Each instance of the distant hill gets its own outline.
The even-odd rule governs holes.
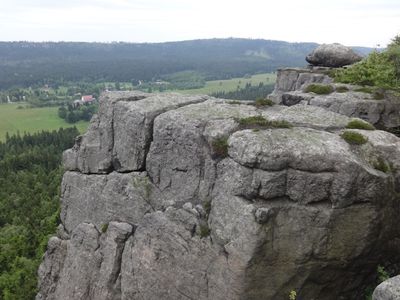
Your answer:
[[[66,81],[121,81],[128,82],[152,80],[164,75],[187,70],[196,71],[202,74],[207,80],[239,77],[249,74],[270,72],[285,66],[302,66],[306,64],[304,57],[318,45],[314,43],[292,43],[271,40],[230,38],[228,39],[212,39],[159,43],[94,43],[72,42],[46,42],[42,43],[24,42],[0,42],[0,89],[9,88],[13,86],[27,86],[47,84],[61,84]],[[369,52],[370,48],[357,48],[361,52]]]

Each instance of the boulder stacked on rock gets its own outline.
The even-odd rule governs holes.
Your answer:
[[[335,68],[342,67],[348,65],[354,64],[362,59],[362,57],[349,47],[344,46],[338,43],[332,44],[323,44],[319,46],[311,53],[305,58],[307,62],[314,66],[331,67]]]
[[[400,237],[398,229],[400,166],[400,139],[388,132],[351,129],[352,135],[362,135],[366,142],[359,146],[341,137],[351,118],[316,106],[309,105],[256,107],[251,102],[220,100],[204,96],[184,96],[176,94],[147,94],[132,92],[128,93],[107,93],[101,96],[99,113],[92,121],[88,132],[77,140],[76,146],[64,154],[65,173],[61,193],[61,223],[57,237],[50,239],[47,251],[39,270],[40,284],[37,299],[208,299],[212,300],[227,299],[287,299],[290,292],[295,291],[300,299],[361,299],[367,280],[385,256],[400,252],[394,241]]]

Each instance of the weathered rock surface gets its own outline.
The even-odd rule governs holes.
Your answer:
[[[373,300],[396,300],[400,299],[400,276],[396,276],[396,277],[391,278],[381,283],[375,290],[372,297]]]
[[[312,65],[316,66],[331,67],[340,67],[353,64],[361,60],[363,56],[361,56],[356,53],[350,48],[337,43],[332,44],[323,44],[319,46],[311,53],[306,57],[306,61]]]
[[[382,99],[376,100],[373,94],[360,91],[360,87],[343,84],[333,84],[331,78],[325,74],[316,74],[322,70],[317,69],[289,69],[282,69],[278,70],[277,83],[273,92],[269,97],[276,103],[288,106],[299,105],[297,104],[316,106],[321,107],[327,110],[344,115],[363,119],[378,127],[387,129],[400,127],[400,99],[389,93],[384,94]],[[312,83],[325,84],[329,84],[333,87],[334,92],[328,95],[320,95],[310,92],[305,92],[306,88]],[[348,91],[343,92],[339,90],[344,86]],[[304,81],[299,79],[301,78],[308,78]]]
[[[51,239],[39,271],[40,281],[38,299],[233,299],[287,299],[290,291],[295,290],[300,299],[363,299],[364,285],[387,255],[399,252],[400,231],[396,225],[400,211],[398,194],[400,184],[400,139],[388,132],[355,130],[369,139],[365,145],[350,145],[339,136],[351,118],[314,105],[277,106],[258,108],[252,105],[198,96],[154,95],[135,93],[108,94],[101,99],[99,112],[86,135],[78,140],[74,148],[64,154],[64,163],[67,170],[62,181],[61,206],[61,222],[58,237]],[[238,121],[251,116],[262,116],[271,121],[287,121],[293,125],[289,128],[246,127]]]

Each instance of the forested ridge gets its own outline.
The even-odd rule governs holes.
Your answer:
[[[37,284],[36,273],[46,246],[48,237],[54,233],[58,224],[59,212],[59,189],[63,171],[60,165],[62,151],[73,146],[75,137],[79,134],[75,127],[51,132],[44,132],[33,134],[7,136],[6,141],[0,143],[0,299],[9,300],[20,299],[34,299]]]
[[[66,82],[118,82],[128,82],[149,81],[168,74],[184,71],[195,71],[202,74],[208,80],[241,77],[247,74],[251,74],[272,72],[281,67],[289,66],[293,67],[305,65],[304,57],[316,47],[316,43],[291,43],[280,41],[253,39],[242,39],[230,38],[228,39],[213,39],[160,43],[94,43],[72,42],[46,42],[42,43],[26,42],[0,42],[0,89],[7,89],[14,86],[24,87],[47,84],[62,84]],[[356,48],[362,52],[370,52],[369,48]]]

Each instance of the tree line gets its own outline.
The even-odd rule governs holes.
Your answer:
[[[37,279],[37,271],[49,237],[54,234],[59,221],[59,208],[60,184],[63,171],[60,165],[62,151],[73,146],[75,137],[80,133],[75,127],[51,132],[42,132],[33,134],[15,135],[11,136],[7,134],[5,142],[0,142],[0,299],[7,300],[17,299],[22,300],[34,299],[36,293]]]

